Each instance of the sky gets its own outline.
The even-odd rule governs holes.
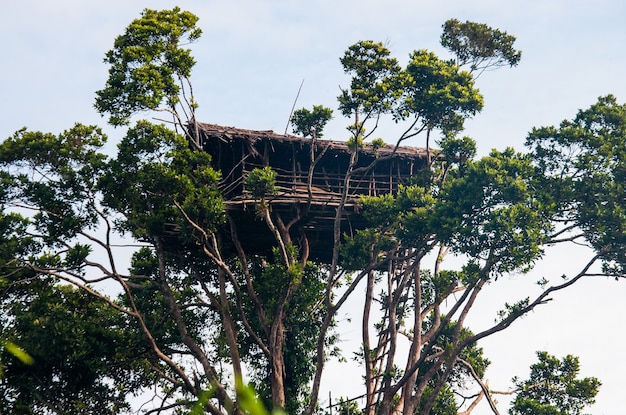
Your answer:
[[[0,36],[3,40],[0,65],[0,141],[21,128],[58,133],[78,122],[104,126],[113,149],[124,130],[109,128],[93,107],[95,92],[104,87],[108,69],[102,60],[115,39],[144,8],[166,9],[177,5],[196,14],[204,35],[193,47],[197,63],[192,78],[195,96],[200,105],[197,114],[200,121],[249,129],[284,132],[299,86],[298,108],[321,104],[336,109],[339,87],[348,85],[338,60],[348,46],[360,40],[383,41],[402,64],[415,49],[428,49],[446,57],[439,43],[442,24],[449,18],[485,23],[515,36],[523,55],[519,66],[482,74],[476,83],[485,97],[485,110],[467,123],[465,133],[477,141],[479,154],[511,146],[521,151],[527,133],[534,127],[557,124],[593,104],[599,96],[614,94],[620,103],[626,102],[626,3],[622,0],[506,0],[450,0],[446,1],[394,0],[235,0],[231,1],[97,0],[24,0],[3,2],[0,18]],[[595,415],[622,414],[623,379],[626,368],[621,346],[626,338],[626,281],[587,280],[560,294],[506,331],[481,344],[493,363],[487,374],[492,389],[508,390],[512,376],[525,377],[538,349],[560,356],[571,353],[580,357],[583,375],[599,377],[603,384],[595,405],[588,411]],[[587,252],[570,250],[553,252],[531,276],[517,274],[488,286],[480,315],[471,322],[478,328],[491,324],[502,302],[539,292],[532,283],[539,276],[554,277],[575,269]],[[326,377],[326,391],[346,382],[360,383],[360,371],[332,362]],[[325,130],[325,137],[339,140],[347,139],[346,121],[337,113]],[[386,142],[393,142],[393,125],[384,125],[379,132]],[[348,326],[341,333],[347,344],[360,335]],[[500,404],[500,413],[506,413],[507,405]],[[418,140],[407,144],[417,146],[425,144]],[[483,408],[477,415],[489,412]]]

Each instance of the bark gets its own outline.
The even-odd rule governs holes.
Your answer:
[[[422,314],[420,309],[421,305],[421,280],[420,275],[421,269],[419,265],[415,272],[414,278],[415,306],[413,311],[414,315],[413,336],[406,366],[407,370],[416,363],[420,356],[420,352],[422,347]],[[405,413],[414,414],[417,403],[413,395],[413,388],[417,381],[417,372],[414,372],[408,379],[402,390],[401,395],[403,399],[403,409]]]
[[[372,358],[372,354],[369,330],[371,305],[373,300],[374,278],[373,272],[368,272],[364,309],[363,313],[362,326],[363,352],[364,357],[365,371],[366,401],[366,405],[364,415],[374,415],[375,410],[374,403],[375,382],[374,375],[374,363]]]
[[[167,300],[175,323],[178,328],[182,341],[189,349],[191,353],[201,364],[206,375],[216,389],[216,395],[219,401],[227,408],[234,408],[233,402],[224,388],[219,381],[217,373],[199,344],[190,335],[188,331],[178,304],[172,293],[165,276],[165,261],[163,248],[160,240],[156,239],[155,244],[156,252],[159,263],[159,285],[163,294]],[[200,391],[193,385],[193,392],[197,397]],[[186,383],[192,383],[188,379]]]
[[[271,375],[272,403],[274,409],[284,409],[286,402],[285,391],[285,387],[284,383],[285,379],[285,371],[283,351],[284,333],[284,315],[278,315],[272,325],[269,345],[271,356]]]
[[[223,318],[225,335],[228,346],[233,368],[233,373],[236,379],[242,377],[241,360],[239,354],[237,335],[235,325],[231,315],[229,302],[226,290],[226,278],[224,270],[222,268],[218,268],[218,273],[221,307],[221,314]]]

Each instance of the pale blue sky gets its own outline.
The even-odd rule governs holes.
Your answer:
[[[486,23],[515,35],[523,55],[519,67],[483,74],[477,84],[485,96],[485,111],[467,123],[466,133],[477,140],[480,153],[510,145],[521,149],[526,133],[534,126],[556,124],[595,102],[598,96],[613,93],[621,103],[626,101],[626,3],[622,0],[509,0],[453,1],[397,0],[309,0],[173,1],[153,0],[24,0],[4,2],[0,16],[0,36],[3,40],[0,68],[0,140],[24,126],[37,130],[60,132],[77,122],[105,124],[93,108],[94,94],[106,82],[107,68],[101,61],[115,38],[145,8],[163,9],[177,5],[198,15],[204,35],[194,47],[197,64],[192,81],[199,104],[198,117],[202,121],[251,129],[283,131],[300,82],[305,80],[297,107],[323,104],[335,109],[340,85],[347,85],[338,60],[348,45],[365,38],[385,42],[402,63],[411,51],[424,48],[444,53],[438,43],[442,25],[449,17]],[[592,414],[621,414],[623,377],[626,364],[620,357],[626,333],[624,327],[626,283],[603,282],[587,282],[526,318],[510,332],[484,344],[494,363],[488,375],[494,388],[506,389],[512,375],[524,376],[539,347],[558,355],[569,353],[580,355],[584,372],[600,377],[604,384]],[[493,299],[512,295],[524,280],[520,275],[491,290]],[[562,266],[577,258],[572,252],[563,252],[544,268],[548,273],[560,274]],[[344,139],[346,121],[337,114],[327,128],[327,138]],[[380,136],[392,143],[393,126],[382,126]],[[107,128],[113,143],[124,131]],[[485,325],[493,321],[493,312],[485,312]],[[410,145],[424,144],[417,139]]]

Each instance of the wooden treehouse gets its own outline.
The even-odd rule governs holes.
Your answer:
[[[277,173],[275,193],[266,197],[272,213],[280,216],[284,224],[297,219],[290,233],[295,241],[304,234],[307,238],[310,250],[309,259],[319,262],[329,262],[332,254],[334,219],[344,191],[346,173],[350,162],[352,152],[345,142],[306,138],[290,135],[277,134],[272,131],[255,131],[202,123],[197,123],[203,149],[212,156],[213,166],[223,174],[220,186],[228,213],[235,221],[242,246],[249,253],[266,254],[275,243],[273,236],[264,222],[258,218],[255,207],[257,202],[246,188],[246,178],[253,169],[268,166]],[[394,153],[392,145],[375,149],[366,144],[361,150],[348,186],[347,198],[341,213],[341,231],[350,234],[364,225],[358,209],[361,196],[377,196],[397,192],[399,184],[406,184],[411,176],[426,165],[427,154],[425,149],[409,147],[399,147]]]

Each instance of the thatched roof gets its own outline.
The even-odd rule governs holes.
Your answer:
[[[252,130],[206,123],[198,123],[197,125],[201,133],[208,138],[215,138],[225,142],[232,142],[238,140],[246,141],[250,143],[254,143],[261,140],[265,140],[280,143],[306,144],[307,146],[311,144],[312,139],[308,137],[303,137],[287,134],[281,134],[277,133],[272,130]],[[365,143],[361,151],[363,154],[373,156],[389,155],[395,152],[394,157],[400,158],[423,159],[427,156],[427,152],[425,148],[405,146],[399,146],[396,150],[394,145],[387,144],[375,150],[370,143]],[[316,145],[321,148],[326,147],[334,151],[348,153],[352,151],[344,141],[329,140],[321,138],[316,140]]]

